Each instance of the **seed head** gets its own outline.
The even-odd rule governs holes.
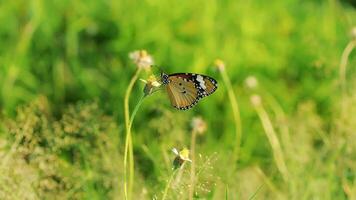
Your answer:
[[[257,106],[261,105],[261,97],[259,95],[255,94],[251,96],[250,99],[251,103],[255,106]]]
[[[154,63],[154,61],[151,55],[148,54],[146,50],[137,50],[130,53],[129,54],[129,58],[136,64],[138,68],[142,68],[146,70],[149,70],[150,68]]]
[[[248,76],[245,80],[245,84],[247,88],[252,89],[256,89],[258,86],[258,81],[255,76]]]
[[[356,40],[356,27],[353,27],[351,30],[351,36],[353,40]]]
[[[214,63],[215,67],[220,71],[224,71],[225,69],[225,63],[220,59],[216,59]]]
[[[197,132],[198,134],[202,134],[206,131],[207,127],[207,126],[204,120],[200,117],[194,117],[192,120],[191,124],[193,131]]]

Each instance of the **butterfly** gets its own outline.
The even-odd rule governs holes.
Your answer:
[[[204,75],[200,74],[188,73],[179,73],[169,74],[161,73],[161,82],[165,87],[167,91],[170,101],[173,107],[180,110],[186,110],[191,108],[198,103],[199,100],[214,93],[217,88],[217,82],[214,78]]]

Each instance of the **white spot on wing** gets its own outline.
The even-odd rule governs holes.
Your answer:
[[[197,80],[198,81],[201,88],[205,90],[206,89],[205,82],[203,79],[204,78],[200,75],[197,75],[196,81]]]

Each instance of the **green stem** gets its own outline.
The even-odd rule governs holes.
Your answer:
[[[132,193],[133,186],[134,180],[134,160],[133,149],[133,145],[131,131],[132,126],[133,122],[134,119],[136,114],[144,99],[145,95],[143,95],[139,100],[134,109],[131,115],[129,125],[130,138],[129,143],[129,156],[130,160],[129,167],[130,171],[129,172],[129,189],[131,195]]]
[[[237,161],[239,158],[240,147],[241,143],[242,131],[242,126],[241,121],[239,108],[236,96],[234,93],[232,85],[228,76],[225,70],[225,69],[221,70],[220,70],[223,80],[227,88],[230,102],[232,109],[236,127],[235,128],[236,139],[236,143],[234,151],[235,160]]]
[[[177,169],[175,169],[171,175],[169,180],[168,181],[168,182],[165,188],[164,193],[162,197],[162,200],[165,200],[167,196],[168,192],[169,189],[172,181],[175,175],[179,170],[179,168]]]
[[[137,80],[142,68],[138,68],[131,80],[125,94],[124,103],[124,115],[125,119],[126,137],[125,141],[124,162],[124,193],[125,199],[131,199],[132,189],[134,176],[133,165],[133,156],[131,132],[130,128],[129,107],[129,98],[134,84]],[[130,176],[128,181],[127,174],[127,170],[128,152],[130,152],[130,160],[129,166],[130,164],[130,172],[129,174]]]
[[[282,149],[278,138],[271,121],[267,113],[262,104],[258,104],[260,105],[254,105],[256,111],[260,119],[266,135],[269,142],[272,148],[274,159],[276,163],[276,165],[282,176],[285,181],[288,181],[288,174],[289,174],[286,166],[284,157]]]
[[[147,97],[143,94],[140,98],[133,111],[130,118],[130,119],[129,125],[130,131],[133,123],[134,118],[136,114],[144,99],[144,97]]]
[[[281,106],[275,98],[271,94],[264,90],[262,90],[263,96],[265,96],[265,97],[274,113],[276,116],[281,133],[281,137],[283,144],[283,146],[285,149],[289,154],[292,154],[291,149],[292,146],[291,143],[290,133],[289,130],[287,117]]]
[[[339,69],[339,76],[342,94],[342,117],[344,117],[347,109],[346,106],[346,69],[348,61],[349,56],[354,48],[356,47],[356,40],[353,40],[349,42],[345,48],[342,54]]]
[[[191,145],[190,149],[191,153],[191,158],[192,162],[191,164],[190,181],[189,196],[189,200],[192,200],[194,195],[195,177],[195,150],[196,136],[196,132],[194,129],[192,132],[191,141]]]

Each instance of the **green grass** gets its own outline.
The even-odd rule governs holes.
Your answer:
[[[145,1],[90,0],[82,1],[54,0],[12,1],[0,0],[0,162],[0,199],[52,199],[57,198],[80,199],[124,199],[124,162],[126,133],[124,107],[125,92],[137,68],[127,55],[137,49],[144,49],[153,56],[156,64],[168,73],[191,72],[207,74],[217,79],[219,83],[218,90],[189,111],[179,111],[172,108],[164,90],[153,93],[142,102],[131,127],[134,175],[132,199],[162,199],[187,199],[191,195],[190,184],[194,182],[194,198],[213,199],[356,199],[356,114],[356,67],[355,49],[343,50],[353,41],[349,31],[356,26],[356,10],[348,4],[334,0],[324,1],[316,0],[244,1],[240,0],[174,1],[151,0]],[[200,115],[207,125],[206,132],[195,137],[194,165],[195,177],[191,180],[191,163],[185,163],[183,168],[172,175],[173,149],[190,148],[192,118]],[[144,83],[138,81],[134,84],[129,102],[131,114],[143,93]],[[231,86],[227,85],[214,66],[214,61],[219,58],[224,61]],[[241,123],[237,121],[229,100],[237,101]],[[256,88],[246,87],[246,77],[255,77],[259,83]],[[261,97],[261,108],[251,104],[250,98],[254,93]],[[150,73],[142,72],[139,78],[147,79]]]

